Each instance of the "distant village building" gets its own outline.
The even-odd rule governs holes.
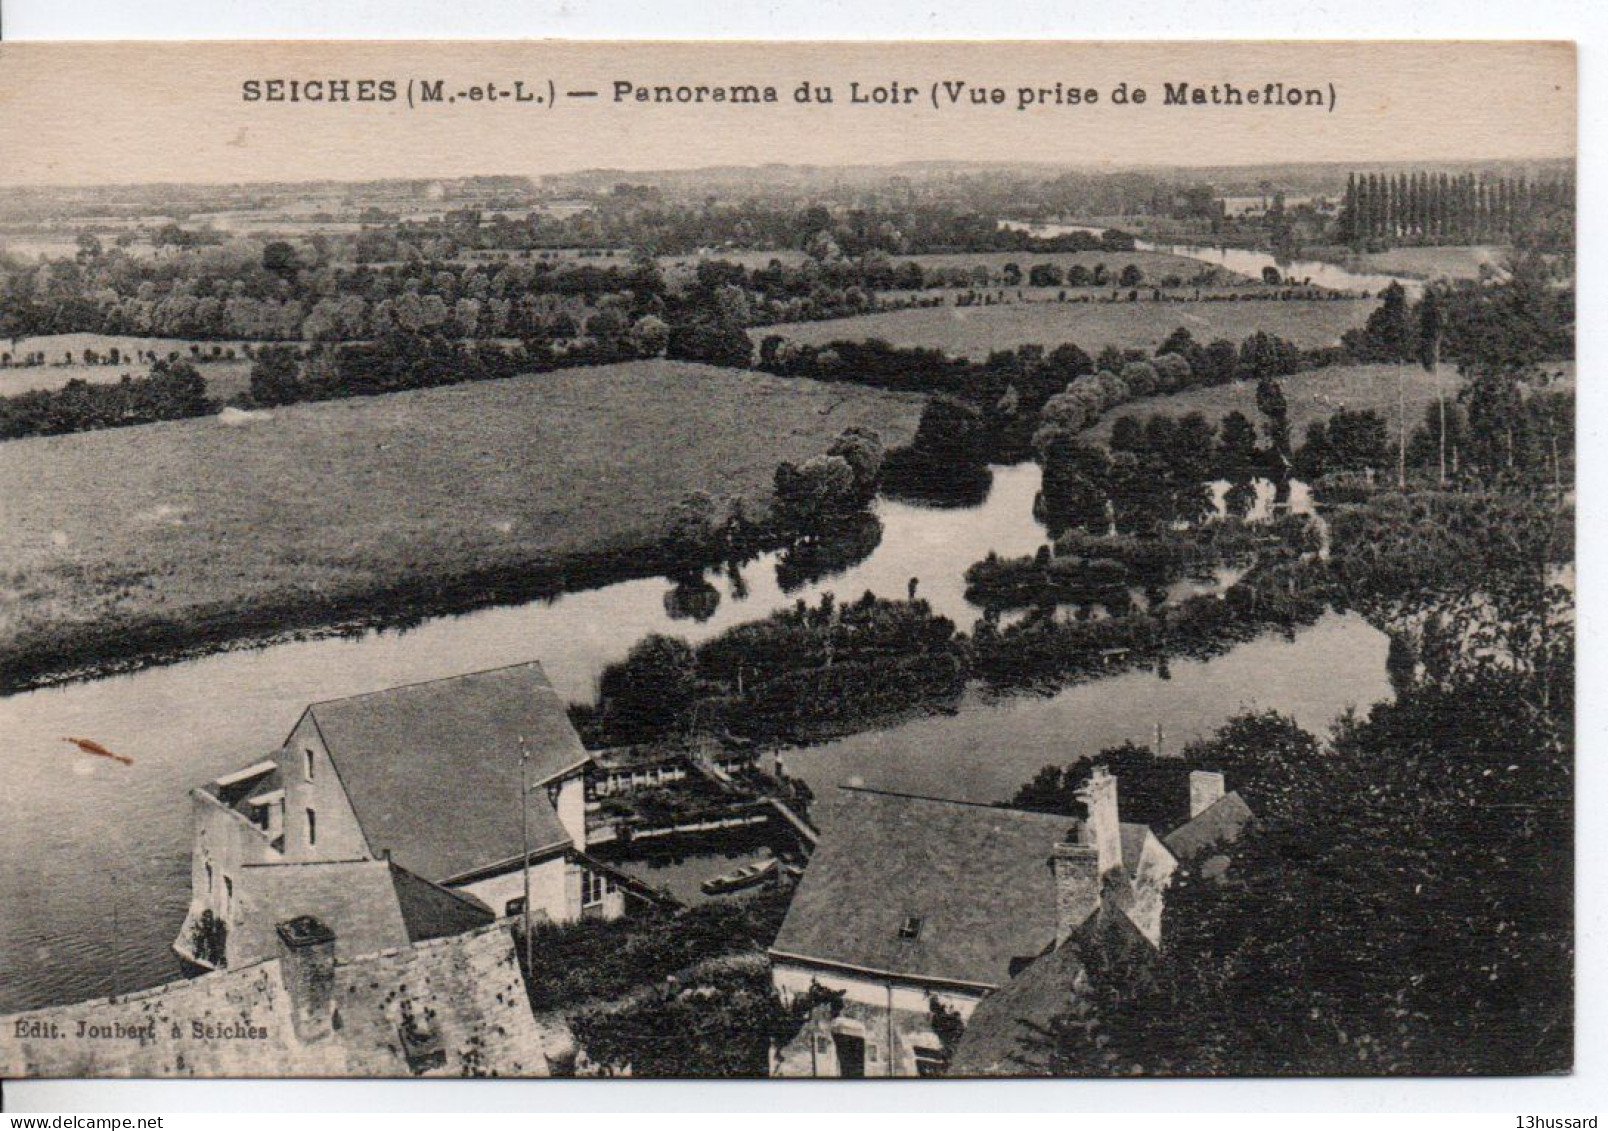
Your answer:
[[[542,1076],[561,1070],[574,1058],[573,1042],[567,1028],[543,1023],[532,1014],[508,923],[485,926],[457,936],[359,954],[321,919],[304,916],[271,926],[272,950],[256,961],[140,992],[11,1015],[0,1033],[0,1076],[29,1077]]]
[[[1309,207],[1319,214],[1330,215],[1338,211],[1336,203],[1330,198],[1314,194],[1263,193],[1254,195],[1225,196],[1221,198],[1221,208],[1224,216],[1231,218],[1250,218],[1263,217],[1281,207],[1288,210],[1304,207]]]
[[[193,791],[192,899],[174,949],[204,967],[240,966],[272,955],[275,924],[310,915],[329,925],[347,955],[455,934],[524,910],[527,853],[532,917],[553,922],[619,917],[629,901],[653,898],[640,884],[587,854],[585,779],[591,760],[539,664],[527,663],[313,704],[304,711],[279,749],[266,758]]]
[[[1084,788],[1085,819],[868,790],[844,790],[822,825],[822,835],[770,954],[775,987],[786,1000],[818,989],[842,996],[841,1005],[816,1007],[796,1038],[775,1053],[773,1072],[781,1076],[917,1076],[944,1071],[953,1053],[973,1075],[986,1072],[975,1057],[993,1055],[993,1042],[967,1055],[966,1043],[977,1028],[1015,1039],[1023,999],[1059,1012],[1069,1004],[1071,991],[1058,966],[1077,955],[1066,943],[1095,929],[1152,949],[1160,945],[1164,895],[1184,848],[1192,857],[1236,835],[1250,814],[1236,794],[1223,799],[1221,774],[1195,774],[1191,780],[1191,820],[1164,841],[1146,826],[1120,821],[1116,780],[1099,767]],[[940,1008],[968,1024],[959,1050],[945,1050],[936,1025]]]

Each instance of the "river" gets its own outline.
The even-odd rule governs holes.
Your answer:
[[[1394,282],[1401,285],[1412,299],[1422,291],[1422,280],[1383,273],[1360,273],[1320,260],[1279,260],[1270,253],[1241,248],[1150,241],[1135,239],[1135,250],[1170,254],[1193,259],[1259,280],[1265,267],[1274,267],[1285,279],[1341,291],[1360,292],[1376,295]],[[1085,225],[1006,221],[1001,226],[1029,232],[1040,239],[1080,232],[1099,235],[1106,229]]]
[[[167,947],[186,913],[190,835],[187,790],[275,749],[308,702],[538,658],[567,700],[591,700],[600,670],[654,630],[700,640],[801,597],[813,601],[827,589],[848,600],[866,591],[901,598],[914,577],[921,596],[968,631],[979,612],[964,599],[963,570],[992,550],[1008,557],[1032,553],[1047,537],[1032,515],[1039,469],[1025,464],[994,469],[992,490],[980,506],[944,510],[879,499],[880,539],[866,557],[831,576],[783,589],[791,567],[781,554],[764,555],[731,574],[713,571],[691,600],[662,578],[630,581],[547,600],[432,619],[414,628],[272,644],[0,699],[0,734],[5,734],[8,778],[0,804],[0,1013],[130,990],[169,979],[181,972]],[[1206,662],[1179,661],[1167,681],[1150,672],[1132,672],[1044,697],[993,698],[973,693],[955,716],[925,718],[788,755],[790,768],[820,793],[853,776],[875,784],[989,801],[1005,798],[1040,766],[1130,738],[1147,741],[1159,721],[1170,745],[1203,734],[1246,705],[1277,708],[1320,730],[1349,703],[1363,706],[1387,695],[1384,637],[1355,617],[1328,617],[1291,638],[1265,637]],[[129,766],[79,754],[61,741],[67,735],[89,737],[134,760]]]

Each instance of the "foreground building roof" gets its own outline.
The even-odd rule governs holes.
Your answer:
[[[1005,984],[1018,966],[1045,951],[1054,941],[1057,921],[1054,888],[1048,863],[1053,848],[1076,822],[1067,817],[866,790],[844,789],[818,809],[823,833],[771,951],[777,959],[801,959],[881,973],[985,987]]]
[[[1100,915],[1066,943],[1031,964],[1005,986],[981,999],[968,1021],[949,1068],[950,1076],[1015,1076],[1048,1074],[1051,1069],[1052,1041],[1055,1020],[1074,1008],[1086,982],[1081,946],[1096,945],[1107,949],[1122,948],[1144,955],[1150,948],[1144,937],[1124,914]]]
[[[387,860],[353,860],[244,865],[236,888],[243,912],[233,929],[239,936],[232,941],[231,960],[243,964],[275,953],[274,925],[290,913],[315,916],[329,925],[337,935],[341,956],[355,956],[457,934],[491,923],[495,914],[474,898],[433,885]]]
[[[1093,946],[1145,956],[1151,951],[1145,936],[1129,915],[1106,913],[1092,918],[1062,946],[1026,966],[1007,984],[982,999],[971,1016],[950,1067],[951,1076],[1015,1076],[1048,1074],[1052,1069],[1052,1026],[1057,1017],[1078,1010],[1085,986],[1084,947]],[[1251,810],[1239,793],[1230,792],[1217,799],[1160,841],[1178,861],[1206,860],[1206,875],[1220,874],[1226,861],[1221,851],[1240,838],[1254,818]],[[1135,835],[1125,823],[1122,828],[1124,862],[1132,876]],[[1089,1064],[1090,1072],[1100,1072],[1100,1064]]]
[[[531,760],[529,781],[534,786],[578,768],[588,757],[562,703],[537,662],[402,686],[312,705],[306,711],[326,746],[370,848],[377,856],[389,849],[401,865],[427,880],[438,882],[521,857],[523,833],[519,811],[521,738]],[[571,842],[552,807],[537,790],[527,803],[531,851],[570,846]]]

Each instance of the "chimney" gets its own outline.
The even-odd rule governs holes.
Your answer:
[[[1189,815],[1191,819],[1199,815],[1223,797],[1225,793],[1225,779],[1223,773],[1197,770],[1189,773]]]
[[[293,1029],[298,1038],[307,1044],[318,1041],[331,1034],[334,996],[335,935],[323,922],[313,916],[303,915],[279,924],[277,930],[281,978],[290,997]]]
[[[1058,843],[1054,846],[1051,862],[1056,902],[1056,947],[1062,945],[1079,927],[1099,910],[1101,903],[1101,883],[1096,848],[1084,839],[1084,830],[1080,828],[1078,841]]]
[[[1098,875],[1102,876],[1122,865],[1120,826],[1116,778],[1108,773],[1104,766],[1096,766],[1087,782],[1078,792],[1078,796],[1085,806],[1084,835],[1079,839],[1094,846],[1097,857]]]

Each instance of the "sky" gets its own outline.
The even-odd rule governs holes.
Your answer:
[[[336,180],[556,173],[598,168],[642,170],[761,164],[874,165],[920,160],[1027,161],[1090,167],[1555,158],[1573,156],[1576,142],[1575,53],[1570,44],[1530,42],[1216,43],[592,43],[527,41],[498,43],[0,43],[0,185]],[[1164,84],[1235,85],[1247,91],[1277,83],[1322,94],[1320,106],[1167,106]],[[247,82],[392,81],[394,102],[246,100]],[[775,105],[659,103],[614,98],[616,82],[638,86],[775,86]],[[534,99],[472,100],[475,87],[511,90],[517,80]],[[457,102],[422,105],[419,84],[439,80]],[[796,101],[804,82],[833,90],[833,104]],[[892,101],[851,102],[855,83],[868,100],[875,89],[900,91]],[[1095,90],[1099,101],[1071,104],[1064,91]],[[1019,110],[1024,89],[1036,92],[1031,106]]]

